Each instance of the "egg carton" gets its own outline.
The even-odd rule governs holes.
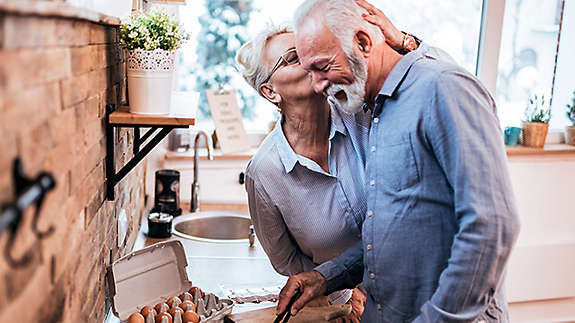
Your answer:
[[[201,297],[201,293],[199,289],[196,289],[194,297],[194,304],[196,308],[196,312],[200,318],[200,322],[205,323],[219,323],[224,322],[224,318],[231,313],[234,305],[233,301],[228,299],[219,299],[214,293],[206,294],[204,298]]]
[[[109,277],[110,281],[109,285],[113,311],[124,323],[132,313],[140,312],[142,307],[166,302],[171,296],[178,295],[192,288],[192,283],[188,278],[186,269],[188,265],[182,243],[173,239],[173,241],[161,242],[129,254],[117,260],[111,265]],[[220,298],[213,294],[202,295],[202,291],[198,287],[191,296],[201,323],[216,323],[223,322],[225,317],[232,312],[232,308],[234,304],[232,300]]]

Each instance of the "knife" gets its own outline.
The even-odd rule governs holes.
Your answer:
[[[292,306],[295,302],[301,295],[301,293],[299,289],[298,289],[294,295],[290,300],[286,309],[281,313],[277,316],[273,323],[280,323],[280,322],[284,323],[288,322],[288,321],[291,316],[291,308]]]

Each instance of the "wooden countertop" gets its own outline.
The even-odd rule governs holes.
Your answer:
[[[518,145],[514,146],[506,146],[507,154],[509,156],[515,156],[538,155],[556,155],[575,154],[575,146],[568,145],[564,144],[550,144],[545,146],[542,148],[535,148]]]

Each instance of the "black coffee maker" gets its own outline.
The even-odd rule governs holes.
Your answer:
[[[158,170],[155,174],[155,189],[154,206],[151,212],[167,213],[173,216],[177,216],[182,214],[182,210],[179,206],[179,192],[180,172],[175,170]]]

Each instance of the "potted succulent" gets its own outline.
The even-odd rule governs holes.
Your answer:
[[[184,39],[182,29],[176,20],[159,11],[135,14],[120,26],[119,32],[121,45],[126,51],[128,87],[128,95],[130,106],[130,112],[146,114],[165,114],[169,113],[172,88],[172,82],[175,65],[175,53]]]
[[[545,95],[539,95],[535,94],[530,98],[529,103],[525,111],[524,119],[522,123],[522,135],[523,145],[530,147],[535,147],[540,148],[544,146],[547,135],[551,113],[551,109],[548,103],[545,99]]]
[[[571,126],[567,126],[565,132],[565,140],[567,144],[571,145],[575,145],[575,92],[574,90],[573,95],[572,103],[567,105],[567,116],[571,122]]]

